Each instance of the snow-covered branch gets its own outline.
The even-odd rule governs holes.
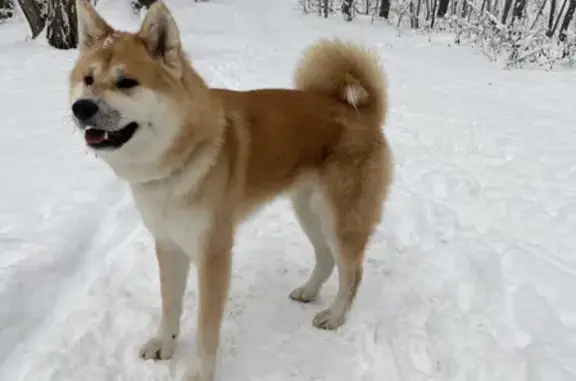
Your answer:
[[[533,65],[550,68],[561,61],[571,64],[576,60],[576,42],[574,37],[576,30],[574,19],[576,12],[576,0],[354,0],[299,0],[302,9],[307,13],[315,13],[327,18],[334,14],[342,14],[345,20],[350,21],[363,15],[370,15],[372,20],[383,19],[400,31],[408,28],[428,33],[447,32],[454,34],[456,44],[474,44],[492,61],[504,61],[505,67],[509,68]]]

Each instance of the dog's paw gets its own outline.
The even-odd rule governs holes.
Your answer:
[[[185,381],[214,381],[214,378],[212,374],[202,374],[201,372],[197,371],[191,371]]]
[[[191,373],[185,381],[213,381],[213,379],[211,378],[206,378],[206,377],[201,375],[198,373]]]
[[[300,302],[304,303],[308,303],[313,301],[315,300],[317,295],[318,295],[318,291],[314,290],[312,290],[304,286],[294,289],[289,295],[290,299]]]
[[[195,357],[186,379],[186,381],[214,381],[215,363],[214,358],[209,357],[204,359],[204,361],[199,357]]]
[[[316,315],[313,320],[313,325],[320,329],[331,330],[335,330],[343,324],[345,320],[345,313],[335,313],[329,308],[321,312]]]
[[[163,360],[171,358],[174,352],[175,346],[175,338],[169,337],[164,339],[162,338],[154,337],[141,347],[140,356],[144,359]]]

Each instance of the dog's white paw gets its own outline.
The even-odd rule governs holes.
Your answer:
[[[145,359],[162,360],[171,358],[174,352],[175,346],[175,339],[171,337],[163,338],[153,337],[141,348],[140,352],[140,356]]]
[[[305,286],[303,286],[295,289],[289,294],[290,299],[300,302],[304,303],[308,303],[314,301],[318,295],[318,291],[316,290],[311,289]]]
[[[200,357],[195,357],[192,363],[192,367],[187,376],[186,381],[214,381],[215,363],[214,358],[205,358],[203,362]]]
[[[345,313],[336,313],[331,309],[329,308],[317,314],[313,320],[313,325],[318,328],[328,330],[335,330],[343,324],[345,320]]]
[[[203,374],[198,371],[192,371],[191,374],[190,372],[186,381],[214,381],[214,378],[212,374]]]

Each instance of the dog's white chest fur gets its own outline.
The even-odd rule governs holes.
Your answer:
[[[204,239],[211,225],[211,213],[204,209],[196,208],[174,193],[174,188],[162,186],[156,187],[150,187],[132,186],[134,198],[145,225],[156,239],[167,240],[181,247],[192,260],[196,261],[203,247]]]

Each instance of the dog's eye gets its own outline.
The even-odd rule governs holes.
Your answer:
[[[132,88],[136,86],[138,86],[139,83],[136,80],[128,78],[123,78],[119,80],[118,80],[116,84],[117,87],[123,89],[127,89]]]
[[[92,85],[94,81],[94,80],[93,76],[89,75],[88,75],[84,77],[84,81],[86,85]]]

